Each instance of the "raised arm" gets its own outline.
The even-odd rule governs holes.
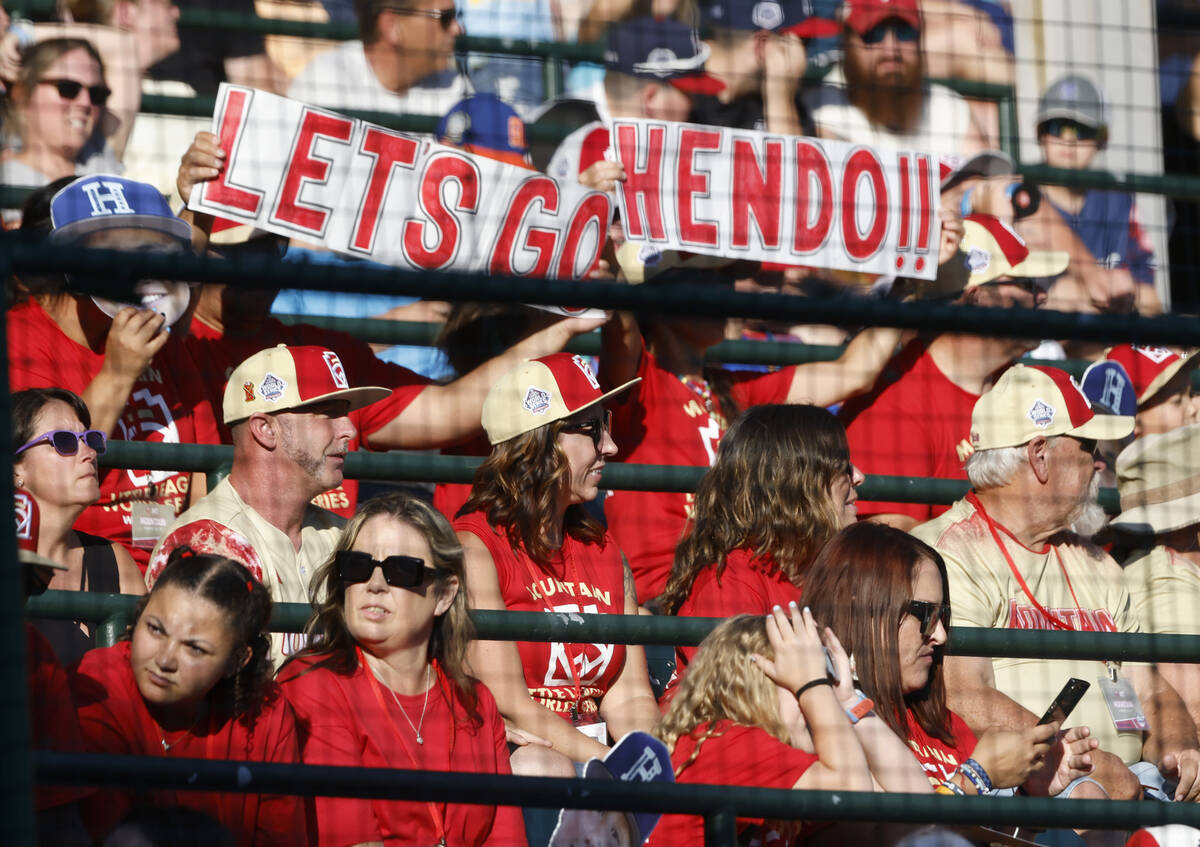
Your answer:
[[[603,757],[607,752],[607,748],[574,728],[559,716],[535,701],[530,695],[518,649],[514,642],[474,640],[467,656],[473,674],[485,683],[494,696],[499,710],[506,721],[518,730],[532,734],[549,742],[553,749],[575,762],[583,762],[592,757]],[[458,537],[464,548],[466,580],[470,607],[475,609],[505,610],[505,606],[492,556],[481,540],[471,532],[459,532]]]

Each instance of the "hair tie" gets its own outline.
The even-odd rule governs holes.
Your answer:
[[[196,554],[194,550],[187,545],[178,548],[178,557],[183,558],[194,557]]]
[[[253,580],[248,580],[245,582],[248,593],[253,593]]]

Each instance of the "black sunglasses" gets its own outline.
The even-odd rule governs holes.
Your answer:
[[[16,449],[14,455],[19,455],[34,446],[47,442],[51,444],[60,456],[73,456],[78,452],[79,444],[81,440],[98,455],[105,454],[107,434],[98,430],[86,430],[78,433],[70,430],[53,430],[35,438]]]
[[[421,16],[437,20],[443,31],[449,31],[454,22],[458,20],[459,14],[456,7],[437,10],[385,7],[389,11],[396,14]]]
[[[950,625],[951,608],[948,602],[939,604],[926,601],[912,600],[906,611],[920,622],[922,637],[927,638],[932,636],[939,620],[948,633]]]
[[[590,436],[597,450],[599,449],[605,433],[611,431],[612,411],[607,409],[602,417],[597,417],[581,423],[563,425],[562,432],[586,434]]]
[[[420,586],[428,576],[432,576],[436,569],[426,566],[422,558],[404,555],[387,556],[382,562],[364,552],[351,550],[337,552],[334,557],[340,580],[347,584],[369,582],[376,567],[381,568],[384,579],[389,586],[404,588],[414,588]]]
[[[61,78],[41,79],[39,84],[53,85],[61,97],[68,101],[74,101],[82,90],[87,90],[91,105],[104,107],[111,94],[111,89],[102,83],[92,86],[87,86],[75,80]]]
[[[1074,138],[1079,141],[1094,141],[1100,137],[1102,130],[1098,128],[1088,126],[1066,118],[1054,118],[1044,122],[1040,128],[1040,133],[1062,138],[1068,129],[1073,130]]]
[[[919,30],[907,22],[898,20],[882,22],[859,36],[864,44],[873,45],[881,43],[885,38],[888,31],[892,32],[898,42],[915,42],[919,37]]]

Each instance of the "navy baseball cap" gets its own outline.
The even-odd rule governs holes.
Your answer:
[[[674,782],[674,770],[668,750],[661,741],[645,732],[635,731],[627,734],[616,744],[602,760],[593,758],[584,765],[583,777],[635,782]],[[641,844],[648,838],[662,816],[660,812],[626,813],[635,828],[633,844]]]
[[[526,127],[524,122],[512,107],[493,94],[481,92],[460,100],[438,122],[435,133],[440,141],[484,156],[527,168],[532,168],[526,138]]]
[[[1100,360],[1090,365],[1084,372],[1081,382],[1081,389],[1092,405],[1113,414],[1129,417],[1136,415],[1138,401],[1137,392],[1133,383],[1126,370],[1119,362],[1108,360]]]
[[[802,38],[837,36],[841,31],[836,19],[839,0],[712,0],[703,9],[704,17],[709,23],[731,29],[746,31],[766,30],[792,34]]]
[[[191,244],[191,226],[173,214],[163,195],[151,185],[108,174],[83,176],[61,189],[51,200],[52,240],[71,243],[98,231],[119,228],[136,228],[156,230]]]
[[[609,28],[604,58],[607,69],[637,77],[665,82],[688,94],[716,94],[725,89],[724,83],[704,71],[704,64],[712,51],[693,28],[679,21],[654,19],[646,17],[623,21]]]

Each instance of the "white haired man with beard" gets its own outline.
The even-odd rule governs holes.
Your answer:
[[[935,547],[945,557],[955,626],[1094,632],[1142,632],[1119,565],[1088,539],[1103,527],[1105,516],[1096,499],[1101,461],[1096,460],[1096,440],[1121,438],[1132,432],[1132,418],[1096,414],[1068,373],[1054,368],[1014,365],[975,403],[971,423],[972,454],[965,465],[973,489],[941,516],[914,529],[913,534]],[[1071,676],[1092,684],[1071,716],[1071,724],[1088,726],[1101,747],[1091,753],[1091,774],[1072,783],[1060,796],[1125,799],[1141,796],[1141,785],[1166,787],[1166,795],[1183,801],[1200,798],[1200,760],[1196,732],[1180,696],[1149,664],[1109,661],[949,656],[944,660],[948,706],[963,717],[977,735],[992,727],[1023,728],[1032,726]]]

